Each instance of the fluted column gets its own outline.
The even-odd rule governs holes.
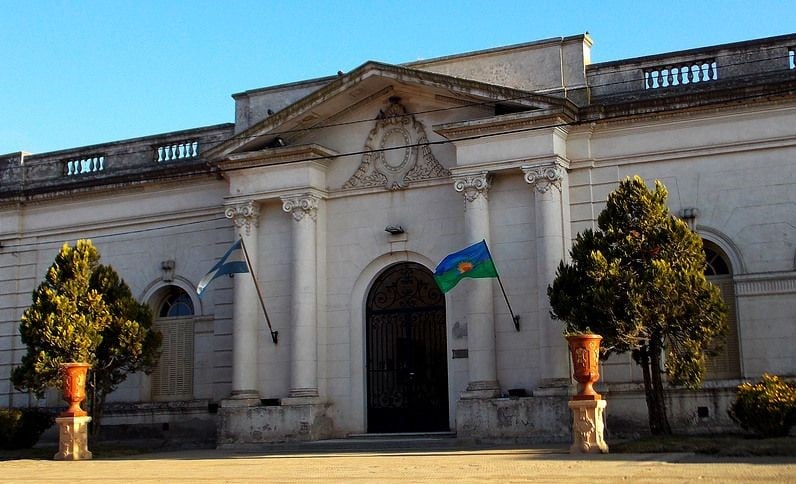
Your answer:
[[[556,162],[522,166],[525,181],[533,186],[534,199],[537,261],[537,306],[541,340],[540,347],[540,365],[542,386],[555,386],[569,384],[568,353],[566,342],[562,335],[563,323],[551,319],[547,287],[554,280],[558,264],[565,258],[568,243],[565,231],[565,217],[566,209],[562,195],[562,183],[566,184],[566,169]]]
[[[499,395],[496,367],[496,348],[494,326],[493,295],[493,283],[491,279],[472,279],[469,284],[466,305],[469,383],[461,398],[491,398]],[[486,172],[454,177],[454,189],[464,195],[466,245],[485,240],[489,243],[490,235],[488,192],[490,185],[490,175]]]
[[[258,297],[252,274],[237,274],[234,279],[232,388],[232,399],[253,399],[259,401],[257,386],[258,323],[263,317],[258,302]],[[246,203],[228,207],[225,211],[225,216],[233,221],[247,249],[251,265],[250,270],[256,271],[258,246],[256,228],[258,224],[259,207],[253,200]]]
[[[309,193],[297,196],[283,197],[283,211],[291,214],[294,221],[292,233],[293,259],[291,363],[291,372],[289,398],[311,398],[318,397],[317,360],[317,241],[316,226],[319,198]]]

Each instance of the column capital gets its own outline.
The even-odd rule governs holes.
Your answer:
[[[294,220],[297,222],[301,221],[305,216],[309,216],[314,222],[317,218],[317,213],[320,198],[311,194],[303,194],[299,195],[281,197],[283,203],[282,207],[283,211],[292,214]]]
[[[521,167],[524,174],[524,178],[526,182],[534,186],[539,193],[546,193],[551,187],[555,187],[559,192],[562,190],[561,183],[565,170],[563,166],[556,162],[552,162],[543,164],[527,165]]]
[[[467,202],[472,202],[481,197],[487,199],[487,193],[491,185],[491,176],[487,171],[477,173],[454,176],[454,189],[458,192],[463,194]]]
[[[225,211],[225,218],[232,219],[237,229],[245,228],[245,234],[250,236],[251,226],[258,227],[259,206],[252,199],[247,202],[227,207]]]

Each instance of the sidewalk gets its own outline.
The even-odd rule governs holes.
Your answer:
[[[564,446],[526,448],[518,447],[491,447],[462,445],[453,440],[446,442],[423,441],[405,442],[354,441],[348,439],[301,444],[264,446],[257,450],[195,450],[144,454],[130,457],[74,462],[58,462],[50,460],[20,460],[0,462],[0,482],[115,482],[155,483],[186,482],[260,483],[265,482],[453,482],[457,483],[486,482],[659,482],[796,482],[796,456],[773,458],[715,458],[690,454],[636,454],[570,455]]]

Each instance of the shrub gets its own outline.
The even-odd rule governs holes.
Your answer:
[[[7,450],[14,449],[30,448],[37,443],[39,438],[43,432],[53,425],[55,418],[53,414],[47,411],[35,408],[22,409],[14,408],[0,408],[0,447]]]
[[[735,402],[731,405],[728,411],[729,416],[745,430],[751,431],[763,437],[775,437],[788,435],[791,427],[796,421],[796,386],[792,385],[775,375],[763,374],[761,381],[754,385],[748,382],[739,385]]]

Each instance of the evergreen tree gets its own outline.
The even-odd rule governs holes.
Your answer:
[[[603,354],[630,352],[635,362],[641,366],[652,434],[670,434],[671,430],[667,418],[662,374],[666,375],[670,386],[700,387],[705,371],[705,359],[720,349],[717,343],[726,333],[726,308],[716,287],[704,277],[705,258],[700,237],[689,229],[686,223],[670,214],[666,205],[667,191],[660,181],[651,192],[640,177],[625,179],[609,197],[607,205],[598,218],[598,231],[587,230],[578,235],[571,251],[571,263],[560,263],[554,282],[548,289],[553,317],[564,322],[566,332],[592,331],[603,336]]]
[[[99,429],[106,398],[126,379],[128,374],[143,371],[148,374],[156,368],[158,361],[162,335],[152,328],[152,315],[148,306],[140,303],[133,297],[129,287],[110,266],[98,265],[92,274],[89,287],[102,295],[111,315],[110,321],[102,333],[102,340],[96,349],[97,361],[93,368],[88,388],[90,408],[93,419],[93,434]]]
[[[89,281],[100,257],[99,253],[89,240],[78,240],[74,248],[64,244],[47,273],[44,280],[33,293],[33,304],[23,312],[19,329],[22,342],[27,345],[27,354],[23,356],[21,365],[13,370],[11,380],[17,389],[33,391],[38,397],[42,397],[46,388],[60,386],[60,364],[71,362],[84,362],[94,365],[97,361],[96,350],[102,338],[102,333],[111,320],[111,314],[101,294],[89,287]]]
[[[60,364],[68,362],[86,362],[91,364],[88,387],[95,431],[99,428],[103,405],[108,394],[115,390],[128,374],[138,371],[150,372],[156,367],[162,335],[152,328],[152,316],[148,307],[136,301],[127,285],[111,267],[99,264],[100,254],[89,240],[78,240],[74,248],[65,243],[43,281],[34,292],[32,305],[23,312],[20,327],[21,340],[29,348],[20,365],[12,373],[12,382],[17,389],[34,391],[40,398],[47,387],[60,386]]]

